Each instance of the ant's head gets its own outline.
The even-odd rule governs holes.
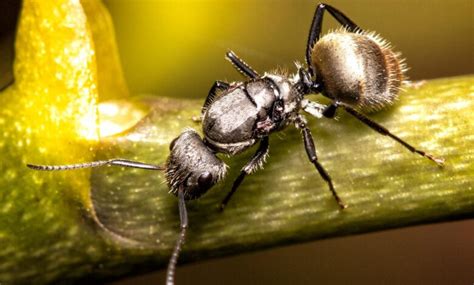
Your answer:
[[[215,155],[204,143],[198,134],[193,130],[187,130],[178,137],[173,140],[170,145],[170,154],[167,161],[166,168],[166,178],[171,192],[176,195],[179,188],[182,187],[184,194],[185,200],[197,199],[224,177],[226,170],[226,165],[219,159]]]

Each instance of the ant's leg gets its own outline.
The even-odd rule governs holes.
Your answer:
[[[319,39],[321,34],[323,15],[326,10],[340,23],[345,27],[348,31],[353,32],[361,30],[357,25],[340,11],[333,7],[324,3],[320,3],[317,7],[314,15],[308,38],[306,52],[306,62],[311,76],[315,76],[311,61],[312,50],[315,44]]]
[[[250,79],[254,79],[260,77],[260,75],[252,68],[232,51],[228,51],[226,54],[226,59],[230,61],[233,66],[244,76],[248,77]]]
[[[228,51],[226,54],[226,59],[230,61],[233,66],[243,75],[251,79],[260,77],[260,75],[245,62],[241,59],[232,51]],[[225,82],[221,81],[216,81],[211,88],[203,106],[201,112],[201,117],[203,116],[207,108],[213,101],[216,95],[217,90],[225,90],[229,88],[229,84]]]
[[[335,117],[338,106],[339,108],[339,103],[337,102],[333,102],[333,103],[329,105],[323,110],[322,115],[327,118],[333,119]]]
[[[324,111],[328,108],[328,106],[321,104],[305,99],[302,102],[302,108],[304,111],[317,118],[322,118],[324,114],[323,115]]]
[[[230,86],[227,82],[221,81],[215,81],[210,90],[207,97],[201,110],[201,117],[203,117],[205,112],[209,105],[213,102],[215,97],[218,90],[222,91],[227,90]]]
[[[186,236],[186,232],[188,227],[188,219],[183,190],[181,186],[178,191],[178,200],[180,220],[180,227],[181,231],[176,243],[172,254],[168,263],[166,279],[166,285],[174,285],[174,278],[176,267],[177,261],[183,245],[184,245]]]
[[[231,190],[222,202],[220,206],[221,212],[225,207],[230,199],[244,179],[246,175],[250,174],[254,171],[260,166],[262,165],[268,153],[269,147],[269,141],[268,137],[264,137],[261,142],[257,151],[251,159],[241,170],[240,174],[234,182]]]
[[[431,160],[436,163],[440,166],[443,166],[445,160],[442,158],[437,158],[432,155],[425,152],[414,147],[403,140],[397,136],[393,134],[388,130],[386,128],[375,122],[361,113],[349,106],[344,104],[339,105],[346,110],[350,114],[356,118],[360,121],[379,133],[390,137],[401,144],[405,147],[412,152],[416,153]]]
[[[318,171],[321,177],[326,181],[333,196],[341,209],[348,208],[342,201],[335,190],[331,178],[327,172],[319,162],[316,153],[314,142],[311,133],[309,129],[306,124],[301,117],[297,121],[297,127],[302,130],[303,138],[306,151],[309,159],[314,165]]]
[[[151,170],[165,170],[164,166],[153,165],[151,164],[147,164],[140,162],[133,161],[122,159],[109,159],[111,160],[89,162],[87,163],[76,164],[66,165],[39,165],[27,164],[27,168],[28,167],[35,170],[46,171],[54,171],[69,170],[85,168],[90,168],[103,166],[108,165],[118,166]]]

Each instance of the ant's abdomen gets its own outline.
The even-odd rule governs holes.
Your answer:
[[[340,30],[326,35],[319,40],[312,49],[312,64],[316,72],[316,80],[324,85],[324,95],[339,101],[357,107],[363,111],[375,111],[393,103],[396,99],[401,85],[404,79],[405,66],[399,55],[392,50],[389,44],[375,34],[363,32],[351,33],[344,30]]]

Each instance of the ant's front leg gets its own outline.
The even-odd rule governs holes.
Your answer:
[[[222,81],[217,80],[214,84],[213,84],[208,94],[201,110],[201,117],[200,119],[201,121],[208,107],[211,105],[214,100],[216,96],[218,91],[225,91],[229,89],[230,85],[229,83]]]
[[[228,203],[231,198],[246,176],[257,170],[264,162],[268,153],[269,149],[269,141],[268,136],[262,139],[260,143],[259,147],[257,151],[254,155],[241,170],[241,172],[234,182],[230,192],[227,195],[220,205],[220,210],[223,211],[225,207]]]

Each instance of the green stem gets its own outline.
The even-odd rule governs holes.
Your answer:
[[[229,190],[241,167],[254,151],[249,151],[234,158],[224,158],[231,168],[226,180],[200,199],[188,202],[190,230],[181,261],[195,260],[322,238],[394,228],[423,223],[470,218],[474,216],[474,190],[472,186],[474,146],[472,104],[474,77],[463,77],[431,81],[416,89],[410,89],[402,94],[400,102],[390,110],[376,114],[371,117],[408,142],[432,154],[447,159],[444,169],[432,161],[417,154],[413,154],[392,139],[380,135],[350,116],[342,114],[337,121],[328,119],[310,120],[309,124],[314,135],[320,161],[332,177],[337,192],[349,207],[340,211],[327,186],[306,157],[300,133],[292,128],[270,138],[270,156],[263,170],[247,177],[222,214],[218,210],[218,206]],[[165,264],[180,229],[176,198],[168,194],[163,174],[107,168],[94,171],[92,177],[92,200],[99,219],[105,227],[130,243],[109,235],[118,244],[138,245],[150,249],[150,257],[159,252],[158,261]],[[150,163],[163,163],[168,153],[168,143],[185,128],[190,126],[199,129],[199,124],[193,123],[190,118],[198,114],[201,102],[191,101],[174,101],[167,99],[146,100],[161,108],[152,113],[135,127],[120,135],[104,139],[98,152],[98,159],[117,157],[131,158]],[[140,254],[140,250],[131,250],[129,254]]]
[[[26,168],[25,163],[65,164],[117,157],[157,164],[165,163],[169,143],[186,127],[200,128],[191,118],[199,114],[202,101],[173,100],[164,98],[140,98],[112,103],[121,109],[109,121],[133,127],[119,134],[103,138],[95,150],[95,141],[85,140],[96,137],[96,103],[98,95],[108,98],[122,98],[128,95],[121,73],[117,55],[104,58],[114,47],[110,20],[99,2],[83,1],[84,7],[76,1],[29,1],[24,1],[18,32],[14,84],[0,94],[0,152],[2,156],[0,169],[0,284],[43,284],[87,278],[96,279],[132,274],[165,267],[179,232],[179,216],[176,198],[168,193],[163,173],[113,167],[52,173],[38,172]],[[417,89],[408,89],[394,107],[370,117],[408,142],[423,150],[447,160],[444,168],[408,150],[390,138],[379,135],[350,116],[341,113],[339,120],[311,119],[309,125],[314,136],[320,162],[332,177],[337,192],[349,207],[340,211],[326,184],[307,160],[300,133],[291,128],[270,137],[270,156],[264,169],[246,178],[222,214],[217,208],[229,190],[241,167],[250,157],[252,150],[232,158],[222,157],[231,166],[227,178],[202,198],[188,203],[190,227],[180,262],[196,260],[323,238],[442,221],[474,217],[473,163],[474,153],[473,111],[474,76],[429,81]],[[136,125],[130,124],[148,110],[153,110]],[[85,12],[91,18],[100,14],[102,20],[88,22]],[[100,50],[93,47],[103,42]]]

